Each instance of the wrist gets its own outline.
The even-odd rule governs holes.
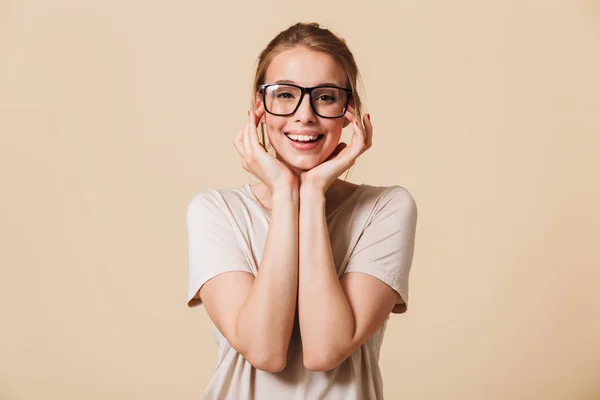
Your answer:
[[[325,201],[325,191],[321,188],[317,186],[307,185],[302,185],[300,188],[299,195],[301,200],[310,201],[311,203],[316,202]]]
[[[273,187],[272,192],[272,199],[273,203],[281,203],[285,204],[288,203],[292,203],[297,204],[299,201],[299,191],[298,186],[290,183],[291,184],[281,184]]]
[[[271,193],[280,192],[285,193],[294,192],[294,189],[297,189],[298,185],[298,180],[296,176],[292,174],[284,174],[280,176],[268,186]]]
[[[300,196],[303,197],[313,197],[324,196],[326,191],[319,185],[308,183],[303,183],[300,187]]]

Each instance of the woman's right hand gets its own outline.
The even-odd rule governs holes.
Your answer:
[[[280,161],[269,154],[263,146],[259,143],[258,138],[257,127],[260,120],[265,113],[264,107],[262,103],[256,111],[249,111],[249,120],[241,130],[233,144],[236,149],[242,158],[242,165],[245,170],[251,173],[267,186],[272,193],[279,188],[288,188],[298,184],[298,179],[292,170]]]

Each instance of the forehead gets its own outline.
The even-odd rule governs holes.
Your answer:
[[[339,86],[345,86],[346,80],[346,75],[344,69],[334,58],[327,54],[302,47],[296,47],[280,53],[274,57],[269,66],[265,78],[265,83],[273,83],[277,81],[284,80],[292,81],[299,85],[308,87],[328,83],[333,83]]]

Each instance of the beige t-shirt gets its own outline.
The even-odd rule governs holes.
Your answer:
[[[400,314],[407,311],[409,274],[413,257],[417,216],[417,207],[408,190],[400,186],[373,186],[364,184],[359,186],[345,199],[341,205],[326,216],[335,265],[340,278],[347,272],[360,272],[374,276],[387,284],[403,297],[391,312]],[[276,373],[266,372],[255,368],[235,350],[213,324],[213,333],[218,345],[218,358],[215,373],[203,395],[203,399],[269,399],[284,400],[291,399],[374,400],[383,398],[382,378],[378,363],[379,353],[387,322],[346,360],[333,370],[321,372],[310,371],[304,368],[298,320],[296,316],[285,369]],[[193,197],[187,208],[187,220],[189,247],[189,274],[188,307],[203,306],[197,292],[204,283],[216,275],[230,271],[246,271],[256,276],[263,252],[269,224],[269,215],[254,195],[249,185],[235,188],[203,190]]]

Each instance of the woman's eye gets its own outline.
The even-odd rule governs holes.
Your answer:
[[[318,100],[328,102],[335,102],[336,100],[336,98],[332,96],[328,95],[323,95],[319,97]]]
[[[293,98],[293,95],[291,93],[287,92],[277,93],[277,98],[288,99]]]

